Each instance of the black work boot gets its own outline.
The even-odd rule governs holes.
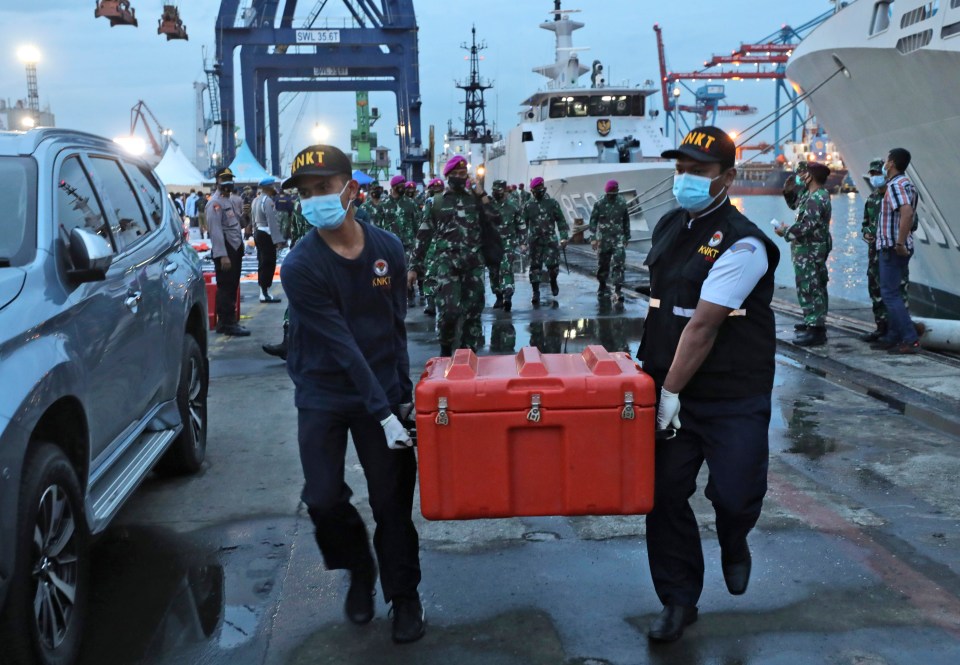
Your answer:
[[[598,289],[597,294],[598,298],[602,298],[608,296],[608,290],[606,282],[604,280],[600,280]]]
[[[408,598],[402,597],[394,598],[390,612],[393,620],[392,627],[392,638],[395,643],[402,644],[414,642],[422,638],[425,634],[425,614],[419,596]]]
[[[551,293],[555,297],[559,295],[559,288],[557,280],[558,274],[551,271],[550,278]]]
[[[535,306],[539,306],[541,301],[540,298],[540,283],[535,283],[537,284],[532,284],[533,294],[531,302]]]
[[[827,341],[826,327],[822,326],[809,326],[806,331],[799,334],[794,340],[794,344],[798,346],[805,347],[819,346],[825,344]]]
[[[423,311],[425,315],[432,317],[436,315],[436,312],[434,299],[431,295],[426,298],[426,306]]]
[[[862,341],[870,343],[877,341],[887,333],[887,321],[878,321],[876,325],[876,329],[863,335],[858,338]]]
[[[370,565],[350,571],[351,580],[345,602],[345,612],[349,620],[353,623],[359,625],[367,624],[373,619],[375,611],[374,607],[375,585],[377,577],[376,565],[371,563]]]
[[[289,324],[285,323],[283,327],[283,336],[282,341],[278,344],[266,344],[262,345],[263,351],[268,354],[286,360],[287,356],[288,329]]]
[[[512,308],[512,293],[504,293],[503,304],[503,308],[504,312],[510,312]]]
[[[496,297],[495,301],[492,307],[494,309],[501,309],[504,305],[504,299],[502,294],[498,293]]]
[[[799,332],[803,332],[807,330],[808,328],[807,324],[806,324],[802,322],[800,323],[794,324],[794,330]]]

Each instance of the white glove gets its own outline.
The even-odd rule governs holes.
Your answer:
[[[401,450],[412,447],[413,443],[409,434],[395,415],[391,415],[379,422],[384,431],[387,444],[390,449],[397,450]]]
[[[406,421],[411,419],[411,417],[415,417],[414,404],[412,403],[399,404],[399,417],[401,421]]]
[[[657,429],[662,430],[671,427],[678,430],[681,426],[679,417],[680,407],[680,403],[679,396],[662,387],[657,417]]]

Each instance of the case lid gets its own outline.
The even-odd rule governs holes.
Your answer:
[[[440,396],[446,398],[448,410],[454,412],[497,412],[529,409],[534,395],[539,395],[542,409],[583,409],[623,406],[628,392],[632,394],[633,404],[638,407],[652,407],[655,402],[655,390],[653,382],[626,353],[610,353],[601,345],[591,345],[578,354],[542,354],[534,347],[524,347],[517,355],[479,357],[468,349],[457,350],[452,358],[434,358],[429,361],[416,388],[417,413],[428,413],[437,411]]]

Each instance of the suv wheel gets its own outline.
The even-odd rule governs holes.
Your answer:
[[[78,652],[87,604],[88,537],[79,482],[70,462],[58,446],[42,442],[28,458],[20,496],[15,560],[7,604],[0,622],[0,640],[7,655],[12,651],[14,662],[54,665],[72,663]]]
[[[183,430],[159,462],[157,470],[165,475],[178,475],[196,473],[200,469],[205,458],[207,427],[207,410],[208,374],[207,363],[195,338],[190,335],[185,335],[179,382],[177,393],[177,403],[183,425]]]

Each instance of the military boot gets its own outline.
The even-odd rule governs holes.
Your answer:
[[[504,299],[502,293],[497,293],[495,301],[492,307],[494,309],[501,309],[504,305]]]
[[[809,326],[806,331],[799,334],[794,340],[794,344],[798,346],[805,347],[819,346],[825,344],[827,341],[826,327],[822,326]]]
[[[434,298],[431,296],[426,296],[426,306],[423,311],[425,315],[432,317],[436,315],[436,312]]]
[[[510,312],[512,308],[512,293],[506,292],[503,299],[503,308],[504,312]]]
[[[262,345],[263,351],[268,354],[286,360],[287,356],[288,329],[289,324],[285,323],[283,327],[283,336],[282,341],[278,344],[266,344]]]
[[[599,280],[599,285],[597,293],[598,299],[605,298],[608,294],[608,289],[605,280]]]
[[[559,288],[557,280],[558,276],[558,272],[552,271],[551,270],[550,277],[551,294],[555,297],[559,295]]]
[[[865,342],[872,343],[877,341],[887,333],[887,322],[882,320],[877,322],[876,329],[861,336],[859,339]]]
[[[539,306],[541,301],[540,298],[540,283],[535,283],[537,284],[532,284],[533,294],[531,302],[535,306]]]

